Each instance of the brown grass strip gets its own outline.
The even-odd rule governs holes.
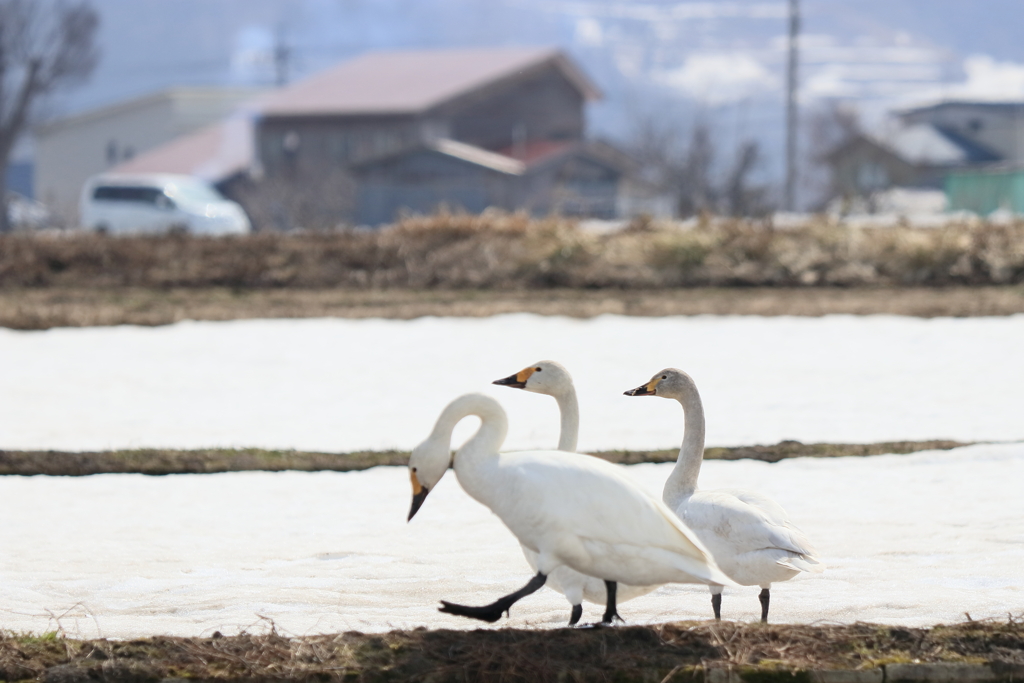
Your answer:
[[[408,218],[388,228],[372,231],[342,230],[312,233],[266,233],[218,238],[182,235],[115,237],[85,233],[0,235],[0,287],[184,287],[281,288],[538,290],[552,288],[645,290],[685,287],[928,286],[1024,284],[1024,220],[1005,225],[969,220],[938,228],[916,228],[905,225],[882,228],[851,228],[824,218],[803,227],[777,230],[770,222],[706,217],[692,226],[639,220],[623,231],[599,234],[582,229],[576,221],[562,218],[531,219],[528,215],[489,212],[479,215],[441,213],[433,216]]]
[[[576,289],[512,290],[381,289],[377,290],[282,288],[276,289],[101,287],[0,288],[0,327],[27,330],[125,324],[150,326],[170,324],[188,319],[216,321],[263,318],[309,318],[313,317],[410,319],[425,316],[481,317],[510,313],[528,313],[586,318],[604,314],[643,316],[704,315],[821,316],[831,314],[869,315],[880,314],[932,317],[998,316],[1024,313],[1024,286],[891,287],[829,288],[824,287],[786,288],[699,288],[658,290]]]
[[[252,449],[209,449],[193,450],[140,449],[98,452],[20,451],[0,451],[0,475],[20,475],[81,476],[109,473],[133,473],[149,475],[202,474],[242,471],[356,471],[378,466],[407,466],[409,453],[404,451],[362,451],[346,453],[330,453]],[[747,458],[770,462],[796,457],[859,457],[891,453],[904,454],[924,450],[946,450],[970,444],[948,440],[887,442],[872,444],[808,444],[789,440],[770,446],[719,447],[706,449],[705,458],[731,460]],[[607,451],[594,454],[608,461],[623,464],[671,462],[676,459],[677,449],[651,451]]]

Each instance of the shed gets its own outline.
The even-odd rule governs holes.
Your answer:
[[[536,215],[551,213],[606,218],[615,216],[619,182],[623,174],[623,166],[613,150],[597,143],[550,141],[538,141],[494,152],[450,139],[441,139],[356,165],[353,172],[358,181],[356,221],[367,226],[393,222],[402,212],[429,213],[441,207],[478,213],[490,207],[512,210],[525,210]]]
[[[381,158],[357,166],[353,170],[359,180],[357,202],[357,222],[366,225],[378,225],[392,221],[399,212],[430,213],[442,205],[478,214],[490,206],[511,207],[516,191],[513,180],[525,173],[525,164],[514,159],[470,145],[447,139],[425,144],[419,148]]]

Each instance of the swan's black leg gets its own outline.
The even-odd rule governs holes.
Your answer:
[[[611,624],[614,619],[622,620],[616,609],[616,602],[617,582],[605,580],[607,598],[606,609],[602,618],[601,624]]]
[[[722,597],[721,593],[717,594],[712,594],[711,598],[714,615],[716,621],[721,621],[721,607]]]
[[[761,620],[763,623],[767,623],[768,617],[770,597],[770,593],[768,588],[763,588],[758,597],[761,604],[762,611],[761,612]]]
[[[545,584],[547,576],[538,572],[524,587],[515,592],[501,598],[489,605],[478,607],[460,605],[441,600],[442,606],[439,611],[446,613],[477,619],[491,623],[498,621],[503,613],[507,613],[511,606],[520,599],[535,592]]]
[[[578,623],[582,615],[582,607],[581,603],[576,605],[573,605],[569,622],[568,626],[573,626]]]

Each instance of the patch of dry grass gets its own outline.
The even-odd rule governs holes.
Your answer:
[[[18,475],[83,476],[108,473],[137,473],[151,475],[216,473],[238,471],[355,471],[377,466],[406,466],[410,453],[401,451],[364,451],[345,453],[326,453],[253,449],[213,449],[191,450],[139,449],[101,452],[0,451],[0,475]],[[967,444],[951,441],[892,442],[875,444],[806,444],[796,441],[784,441],[774,445],[708,449],[704,458],[732,460],[747,458],[771,462],[793,457],[832,457],[865,456],[889,453],[909,453],[924,450],[956,448]],[[653,451],[607,451],[594,454],[608,461],[623,464],[676,461],[677,449]]]
[[[919,629],[860,624],[845,626],[815,626],[696,622],[596,629],[436,631],[421,629],[376,635],[356,633],[286,638],[272,629],[269,634],[203,638],[156,637],[128,641],[72,640],[52,634],[40,637],[0,633],[0,681],[40,680],[52,683],[140,683],[170,678],[225,681],[258,680],[299,681],[482,681],[487,683],[589,681],[701,681],[709,669],[737,668],[745,680],[809,680],[805,671],[827,669],[867,669],[899,662],[983,663],[1010,679],[1024,671],[1024,630],[1019,619],[986,621]]]
[[[533,220],[522,214],[486,213],[480,216],[449,214],[410,218],[383,230],[269,234],[215,238],[181,235],[114,237],[91,234],[16,234],[0,236],[0,325],[20,329],[119,324],[163,325],[185,319],[219,320],[310,316],[411,318],[426,315],[485,316],[512,311],[587,317],[607,313],[634,315],[753,314],[757,315],[892,314],[928,316],[1004,315],[1024,312],[1024,224],[962,223],[940,229],[843,227],[825,221],[799,229],[776,230],[768,223],[710,218],[690,228],[643,221],[612,235],[587,232],[569,219]]]
[[[608,235],[582,231],[574,220],[560,218],[532,219],[523,214],[488,212],[480,215],[442,213],[427,217],[412,217],[379,231],[344,231],[209,238],[179,235],[116,238],[90,234],[40,235],[15,234],[0,237],[0,287],[172,287],[422,289],[508,289],[582,288],[643,289],[715,286],[895,286],[1002,285],[1024,283],[1024,222],[1005,225],[970,221],[939,228],[852,228],[822,220],[806,227],[780,230],[763,221],[706,219],[691,228],[640,221],[632,228]]]

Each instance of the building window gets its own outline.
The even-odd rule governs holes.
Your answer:
[[[293,130],[286,132],[282,139],[282,148],[286,155],[293,156],[297,153],[301,143],[301,139],[299,135],[296,131]]]
[[[870,193],[888,187],[890,183],[887,170],[880,163],[869,161],[861,164],[857,167],[856,176],[856,182],[858,190],[863,193]]]

